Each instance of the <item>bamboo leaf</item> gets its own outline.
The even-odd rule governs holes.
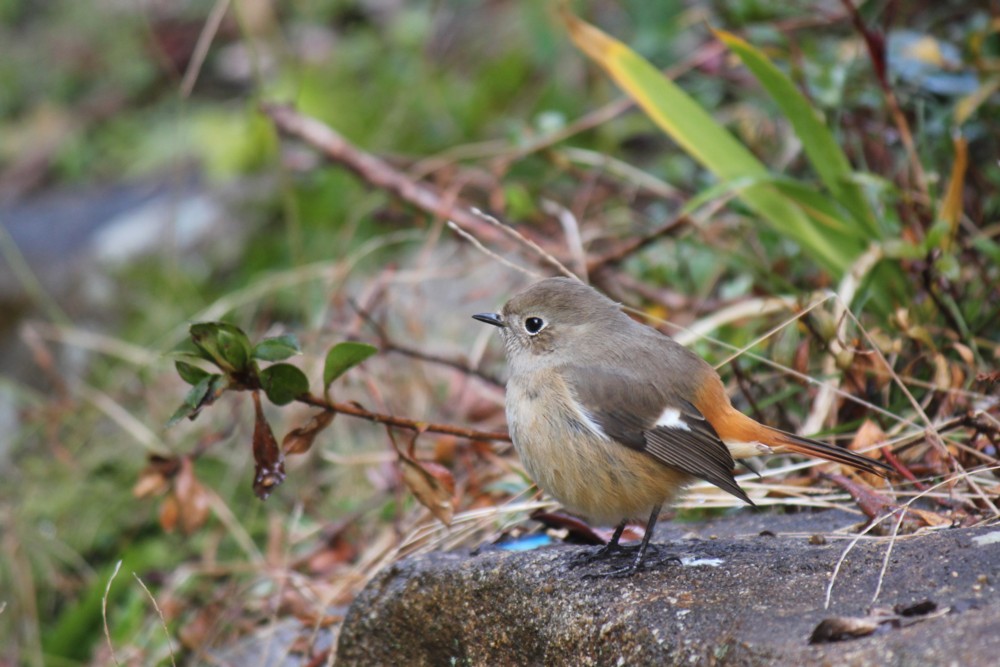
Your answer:
[[[622,43],[572,15],[565,7],[561,6],[561,15],[575,44],[589,57],[602,67],[621,88],[681,147],[722,181],[733,181],[747,177],[762,179],[770,176],[768,169],[742,144],[714,120],[703,107],[649,63]],[[812,257],[838,278],[849,268],[855,255],[845,251],[842,244],[833,243],[801,209],[771,185],[760,183],[742,190],[739,197],[747,206],[784,234],[795,240]]]
[[[713,30],[714,34],[731,50],[752,73],[776,103],[784,116],[788,119],[801,142],[803,149],[823,184],[840,204],[852,214],[846,219],[853,233],[870,239],[879,237],[879,232],[870,208],[860,188],[851,180],[852,170],[848,160],[828,128],[822,115],[797,88],[787,75],[771,62],[764,53],[736,35],[722,30]]]

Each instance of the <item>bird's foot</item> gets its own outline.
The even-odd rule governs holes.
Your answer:
[[[595,552],[577,557],[570,567],[575,568],[585,564],[590,564],[600,560],[616,560],[620,562],[621,557],[626,555],[631,557],[628,564],[599,572],[589,572],[583,576],[587,579],[624,578],[631,576],[648,565],[658,565],[668,562],[681,563],[681,557],[672,554],[668,554],[662,557],[656,557],[652,564],[650,556],[655,555],[647,551],[643,551],[639,545],[624,547],[618,545],[616,549],[603,548]]]
[[[640,549],[640,545],[634,545],[624,546],[615,542],[609,542],[602,547],[594,551],[583,552],[575,555],[569,564],[569,568],[573,569],[599,561],[616,559],[624,555],[631,555],[636,553]]]

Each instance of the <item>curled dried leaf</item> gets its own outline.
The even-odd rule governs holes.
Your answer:
[[[423,461],[419,463],[427,472],[435,478],[450,495],[450,497],[454,497],[455,491],[455,481],[451,471],[442,465],[435,462],[427,461]]]
[[[970,366],[975,366],[975,355],[970,347],[960,342],[953,342],[952,346],[957,352],[964,363]]]
[[[191,534],[202,526],[208,518],[210,510],[208,492],[195,476],[193,463],[189,457],[184,457],[181,461],[181,467],[174,481],[174,495],[177,499],[180,528],[186,534]]]
[[[870,618],[844,617],[835,616],[825,619],[816,626],[809,640],[810,644],[826,643],[867,636],[872,634],[879,628],[880,624],[878,620]]]
[[[454,481],[449,471],[441,466],[418,461],[401,455],[399,461],[403,481],[419,502],[430,510],[432,514],[443,523],[450,526],[454,510],[453,500],[454,490]],[[433,467],[434,473],[427,468]]]
[[[286,455],[303,454],[311,448],[318,434],[322,432],[334,419],[336,412],[324,410],[313,415],[304,426],[294,429],[285,436],[282,443],[282,449]]]
[[[937,389],[942,391],[946,391],[950,389],[952,376],[948,362],[944,355],[940,353],[936,353],[933,358],[935,370],[933,383]]]
[[[266,499],[274,489],[284,481],[285,475],[283,462],[284,457],[271,428],[263,413],[259,392],[255,390],[252,394],[255,410],[255,425],[253,437],[253,450],[255,465],[255,476],[253,486],[255,494],[262,500]]]
[[[132,489],[132,496],[138,499],[141,499],[164,494],[169,488],[169,481],[162,471],[152,467],[148,467],[139,473],[139,477]]]
[[[178,522],[179,512],[179,504],[177,498],[173,493],[164,498],[161,504],[159,514],[159,522],[163,530],[168,533],[172,533],[176,528]]]
[[[929,527],[948,527],[952,526],[954,522],[952,519],[937,512],[915,508],[910,508],[907,514],[913,514]]]

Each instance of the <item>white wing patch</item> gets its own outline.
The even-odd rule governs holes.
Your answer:
[[[575,397],[570,397],[570,403],[580,423],[584,425],[592,434],[603,440],[608,441],[610,439],[603,429],[591,416]]]
[[[603,440],[608,440],[610,439],[598,423],[594,421],[592,417],[583,409],[579,409],[578,413],[582,421],[587,427],[591,431],[597,436]]]
[[[671,407],[667,407],[660,415],[655,424],[656,426],[687,431],[691,430],[690,426],[681,418],[681,411],[677,408]]]

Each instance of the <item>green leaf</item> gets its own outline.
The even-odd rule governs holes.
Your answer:
[[[191,385],[196,385],[206,377],[210,375],[207,371],[197,366],[179,360],[175,362],[175,367],[180,377],[186,382]]]
[[[229,386],[227,377],[219,374],[207,374],[187,392],[182,404],[167,421],[166,428],[171,427],[184,418],[194,419],[203,408],[213,403]]]
[[[265,368],[259,375],[262,388],[271,402],[277,405],[286,405],[309,391],[308,378],[300,369],[290,364],[278,363]]]
[[[332,347],[327,354],[324,369],[324,389],[328,388],[330,384],[348,370],[367,359],[378,351],[376,347],[368,344],[356,342],[341,342]]]
[[[786,178],[776,178],[773,185],[791,200],[809,216],[832,232],[830,238],[844,244],[846,252],[860,254],[866,244],[864,242],[867,237],[853,232],[850,214],[836,203],[815,188],[795,180]]]
[[[195,345],[207,355],[219,368],[228,373],[242,373],[247,369],[250,358],[250,341],[244,332],[232,324],[221,322],[194,323],[190,328],[191,338]]]
[[[298,340],[294,334],[286,334],[278,337],[268,338],[259,341],[254,347],[251,354],[252,358],[269,362],[282,361],[302,352]]]
[[[681,147],[722,181],[733,181],[744,178],[764,179],[770,176],[768,169],[741,143],[713,119],[711,115],[692,98],[640,56],[621,43],[574,16],[561,4],[563,18],[576,45],[593,60],[602,66],[615,82]],[[793,202],[772,186],[763,183],[748,187],[740,192],[740,198],[747,206],[780,232],[795,240],[811,257],[838,278],[847,271],[856,255],[845,251],[843,244],[831,243],[830,237]]]
[[[852,174],[850,163],[827,126],[823,116],[798,89],[788,76],[770,61],[764,53],[736,35],[722,30],[714,30],[715,35],[734,53],[753,74],[776,103],[795,131],[809,160],[825,186],[834,197],[851,215],[848,219],[852,233],[871,239],[879,237],[879,231],[871,210],[861,190],[851,178]]]

